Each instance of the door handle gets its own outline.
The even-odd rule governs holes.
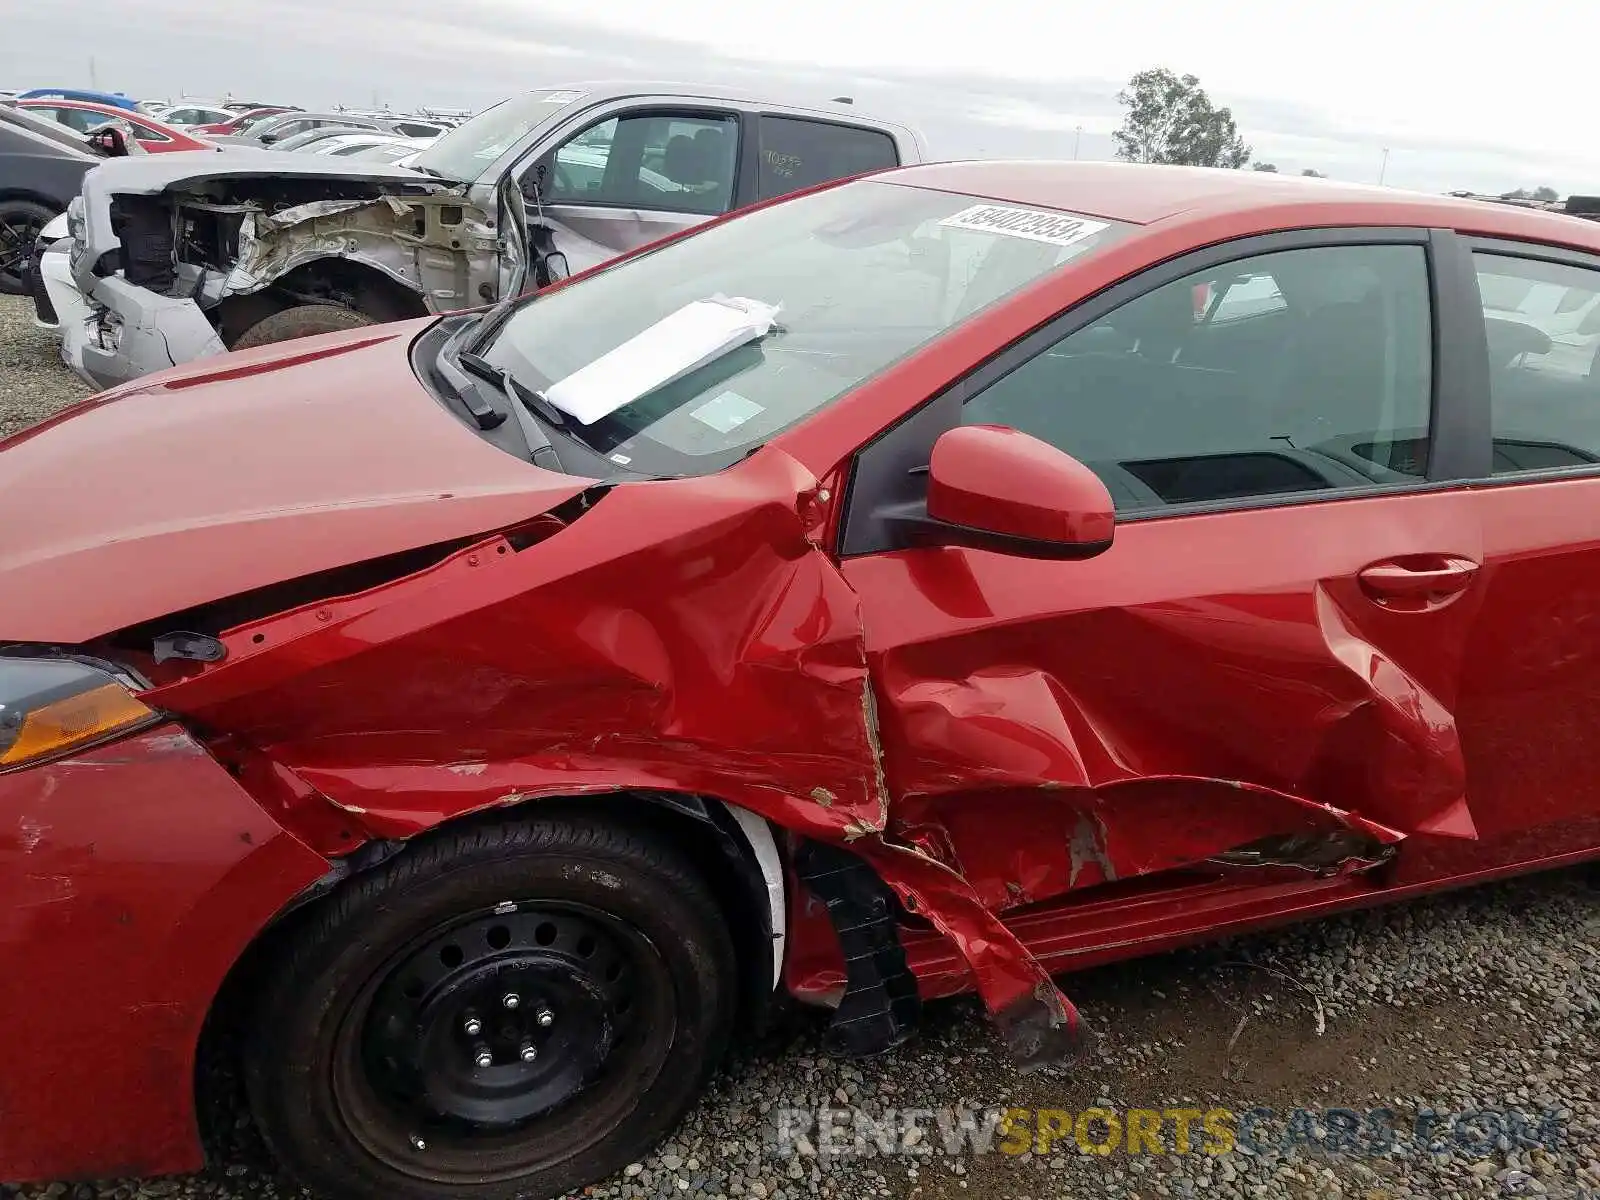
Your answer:
[[[1407,611],[1420,611],[1439,606],[1464,592],[1472,582],[1478,570],[1478,564],[1470,560],[1453,556],[1429,555],[1386,561],[1370,565],[1359,572],[1358,579],[1365,593],[1378,604]]]

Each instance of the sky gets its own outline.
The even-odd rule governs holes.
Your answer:
[[[1587,0],[1240,0],[1207,6],[1187,0],[1112,0],[1061,5],[1042,0],[810,0],[786,5],[735,0],[214,0],[142,0],[126,5],[95,0],[0,0],[0,88],[91,85],[146,98],[232,95],[318,107],[335,104],[481,108],[516,91],[587,80],[634,78],[720,84],[791,100],[852,96],[859,109],[915,125],[936,157],[1112,158],[1120,110],[1115,95],[1133,73],[1155,65],[1197,75],[1215,104],[1229,106],[1256,159],[1294,173],[1310,167],[1338,179],[1438,192],[1461,189],[1490,192],[1547,185],[1562,192],[1600,193],[1600,153],[1590,81],[1600,15]]]

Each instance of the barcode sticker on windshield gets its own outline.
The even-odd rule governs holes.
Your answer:
[[[941,226],[1002,234],[1059,246],[1069,246],[1105,230],[1109,224],[1057,212],[979,203],[938,222]]]
[[[761,406],[737,393],[730,390],[720,393],[688,414],[694,419],[725,435],[765,411]]]

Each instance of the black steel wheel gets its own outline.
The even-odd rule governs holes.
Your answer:
[[[0,200],[0,294],[23,295],[27,292],[27,278],[37,237],[57,213],[49,208],[28,199]]]
[[[252,1108],[269,1145],[299,1179],[326,1194],[357,1197],[544,1197],[596,1180],[648,1151],[693,1101],[726,1044],[737,987],[731,941],[707,886],[671,848],[584,816],[535,824],[482,827],[414,847],[371,878],[358,881],[307,921],[262,1005],[245,1067]]]

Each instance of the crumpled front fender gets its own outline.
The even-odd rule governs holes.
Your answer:
[[[950,936],[971,964],[984,1000],[1033,1062],[1069,1051],[1077,1025],[1071,1005],[961,876],[915,847],[885,839],[891,801],[883,781],[873,690],[856,596],[819,544],[824,487],[794,460],[771,448],[715,476],[615,486],[568,527],[531,542],[493,537],[411,577],[354,596],[317,603],[223,633],[226,658],[152,691],[148,699],[252,746],[308,783],[369,837],[406,837],[464,813],[538,797],[643,788],[710,795],[753,811],[802,836],[852,846],[917,911]]]

